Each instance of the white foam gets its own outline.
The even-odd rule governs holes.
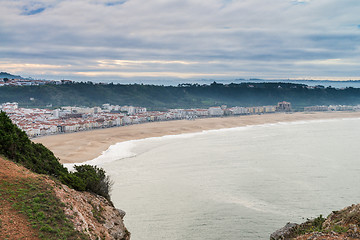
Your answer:
[[[74,165],[82,165],[86,164],[91,165],[96,165],[98,166],[105,163],[112,162],[118,160],[135,156],[135,153],[132,152],[132,150],[135,145],[135,141],[127,141],[125,142],[121,142],[114,145],[112,145],[98,157],[92,160],[81,163],[77,163],[65,164],[63,165],[71,171],[75,170],[74,169]]]
[[[103,164],[116,161],[127,158],[134,157],[137,155],[133,150],[136,145],[142,142],[151,141],[159,141],[171,139],[190,138],[196,135],[201,134],[201,133],[191,133],[175,135],[168,135],[160,137],[153,137],[135,140],[120,142],[110,146],[106,151],[103,151],[101,155],[94,159],[80,163],[68,163],[63,165],[71,171],[75,170],[74,169],[74,165],[86,165],[84,164],[100,166]]]

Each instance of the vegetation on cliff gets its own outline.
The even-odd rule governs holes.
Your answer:
[[[287,101],[291,102],[295,108],[314,105],[335,105],[339,104],[348,105],[355,105],[360,104],[360,89],[355,88],[337,89],[331,87],[310,89],[305,84],[279,83],[257,83],[225,84],[213,83],[209,85],[189,84],[184,84],[177,86],[165,86],[134,84],[94,84],[89,82],[87,83],[75,83],[59,85],[25,86],[20,87],[12,86],[5,86],[0,88],[0,102],[19,102],[20,106],[40,106],[44,107],[50,104],[55,107],[67,105],[74,106],[98,106],[104,103],[108,103],[116,105],[127,105],[142,106],[151,109],[159,110],[167,108],[193,108],[202,107],[206,108],[214,105],[247,106],[276,105],[279,101]]]
[[[80,179],[81,179],[84,184],[84,185],[83,189],[87,191],[96,193],[104,197],[109,200],[111,198],[110,197],[109,193],[113,184],[112,180],[110,180],[109,176],[107,176],[104,170],[95,166],[87,165],[82,165],[78,166],[75,166],[76,172],[73,174]]]
[[[130,235],[123,223],[124,212],[113,207],[111,203],[103,197],[89,192],[80,192],[70,188],[56,180],[55,181],[46,175],[34,173],[22,166],[0,157],[0,239],[27,239],[31,240],[36,239],[109,239],[130,240]]]
[[[0,239],[113,239],[130,240],[130,235],[123,223],[124,212],[115,208],[111,202],[109,193],[111,185],[111,181],[103,169],[87,165],[75,167],[77,171],[72,173],[61,165],[51,151],[40,144],[35,144],[28,139],[25,133],[14,125],[4,112],[0,112]],[[80,192],[73,189],[84,191]]]
[[[270,237],[271,240],[290,239],[302,240],[309,239],[360,239],[360,204],[355,205],[355,204],[338,211],[333,211],[326,219],[321,215],[314,219],[309,220],[304,223],[300,224],[289,223],[283,228],[273,233]]]
[[[70,187],[80,191],[90,191],[105,197],[110,200],[109,192],[111,187],[111,182],[102,169],[88,165],[75,167],[79,171],[74,173],[68,171],[58,160],[51,151],[41,144],[32,142],[27,136],[26,133],[13,124],[5,113],[1,111],[0,116],[0,154],[15,162],[20,164],[34,172],[41,174],[45,174],[54,177]]]
[[[33,239],[89,239],[86,235],[74,229],[74,226],[65,214],[63,210],[63,204],[55,195],[50,185],[46,183],[42,177],[38,176],[23,176],[24,172],[19,168],[7,165],[7,173],[0,172],[0,187],[1,203],[0,220],[0,239],[20,239],[23,237]],[[21,215],[25,215],[26,226],[19,225],[19,219],[25,219]],[[11,213],[10,216],[6,216],[7,211]],[[2,164],[6,164],[4,160],[0,160]]]

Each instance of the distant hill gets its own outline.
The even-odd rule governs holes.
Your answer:
[[[17,75],[13,75],[9,73],[5,72],[0,72],[0,78],[16,79],[25,79],[22,77]]]
[[[18,102],[20,106],[31,107],[44,107],[51,104],[53,107],[66,106],[100,106],[105,103],[109,103],[115,105],[128,105],[145,107],[151,110],[162,110],[172,108],[207,108],[213,106],[227,105],[228,107],[239,106],[258,106],[275,105],[281,101],[287,101],[292,103],[293,108],[303,110],[303,107],[317,105],[356,105],[360,104],[360,88],[352,88],[338,89],[327,87],[309,87],[303,84],[279,83],[255,83],[225,84],[213,83],[209,85],[189,84],[182,84],[178,86],[161,86],[155,85],[129,84],[125,85],[117,84],[96,84],[89,82],[87,83],[76,83],[56,85],[28,86],[18,87],[6,86],[0,87],[0,103],[9,102]]]

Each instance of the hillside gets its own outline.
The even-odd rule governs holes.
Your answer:
[[[0,72],[0,79],[4,78],[13,79],[23,79],[23,77],[17,75],[13,75],[9,73],[5,72]]]
[[[29,219],[23,214],[18,211],[11,206],[16,198],[9,193],[15,189],[13,188],[18,187],[18,182],[23,186],[21,188],[22,190],[25,184],[20,183],[27,181],[32,181],[36,179],[36,175],[22,167],[18,166],[11,162],[7,161],[0,157],[0,162],[1,166],[0,171],[0,195],[1,193],[0,202],[0,239],[19,239],[27,237],[27,239],[39,239],[39,232],[36,228],[32,228],[29,223]],[[16,201],[17,204],[21,201]]]
[[[1,166],[0,171],[0,239],[121,239],[126,240],[131,238],[123,223],[124,212],[113,207],[111,203],[104,198],[100,196],[86,192],[79,192],[71,189],[47,176],[36,174],[7,160],[0,158],[0,162]]]
[[[57,85],[27,86],[18,87],[14,86],[8,86],[0,87],[0,103],[5,102],[18,102],[20,106],[31,107],[43,107],[51,105],[55,107],[67,105],[74,106],[99,106],[104,103],[109,103],[115,105],[129,105],[146,107],[152,110],[160,110],[168,108],[196,108],[222,105],[235,106],[252,106],[275,105],[280,101],[290,101],[294,107],[300,109],[305,106],[320,105],[355,105],[360,104],[360,89],[354,88],[339,89],[331,88],[318,88],[312,89],[302,84],[278,83],[257,83],[223,84],[213,83],[209,85],[187,84],[180,85],[176,87],[172,86],[141,85],[139,84],[126,85],[116,84],[94,84],[90,82],[88,83],[77,83]]]
[[[8,116],[4,112],[0,112],[0,154],[15,162],[20,164],[36,173],[43,174],[56,178],[57,180],[73,189],[81,191],[88,191],[102,196],[109,200],[111,199],[109,193],[111,186],[111,182],[103,169],[88,165],[75,166],[76,172],[69,172],[58,160],[51,151],[41,144],[32,142],[28,137],[26,133],[13,124]]]
[[[30,141],[24,132],[12,123],[5,113],[0,112],[0,203],[0,239],[39,239],[115,239],[128,240],[130,236],[123,223],[124,212],[113,207],[109,194],[111,182],[102,169],[88,165],[75,166],[77,171],[71,173],[59,163],[52,152],[40,144],[36,144]]]

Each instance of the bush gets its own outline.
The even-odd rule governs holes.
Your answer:
[[[85,165],[81,165],[79,166],[75,166],[73,167],[77,170],[74,174],[74,176],[84,181],[85,186],[85,190],[88,191],[95,193],[104,197],[109,200],[110,200],[110,196],[109,194],[111,190],[113,183],[107,175],[106,177],[105,171],[101,168],[95,167],[97,166]]]
[[[323,229],[323,223],[324,223],[326,219],[322,217],[324,216],[321,215],[320,216],[314,219],[313,222],[313,226],[315,230],[316,231],[317,231],[321,232]]]
[[[59,178],[59,179],[62,183],[66,183],[66,185],[79,191],[84,191],[86,190],[86,186],[84,180],[75,175],[76,174],[71,173],[67,173],[65,174],[61,174]]]

